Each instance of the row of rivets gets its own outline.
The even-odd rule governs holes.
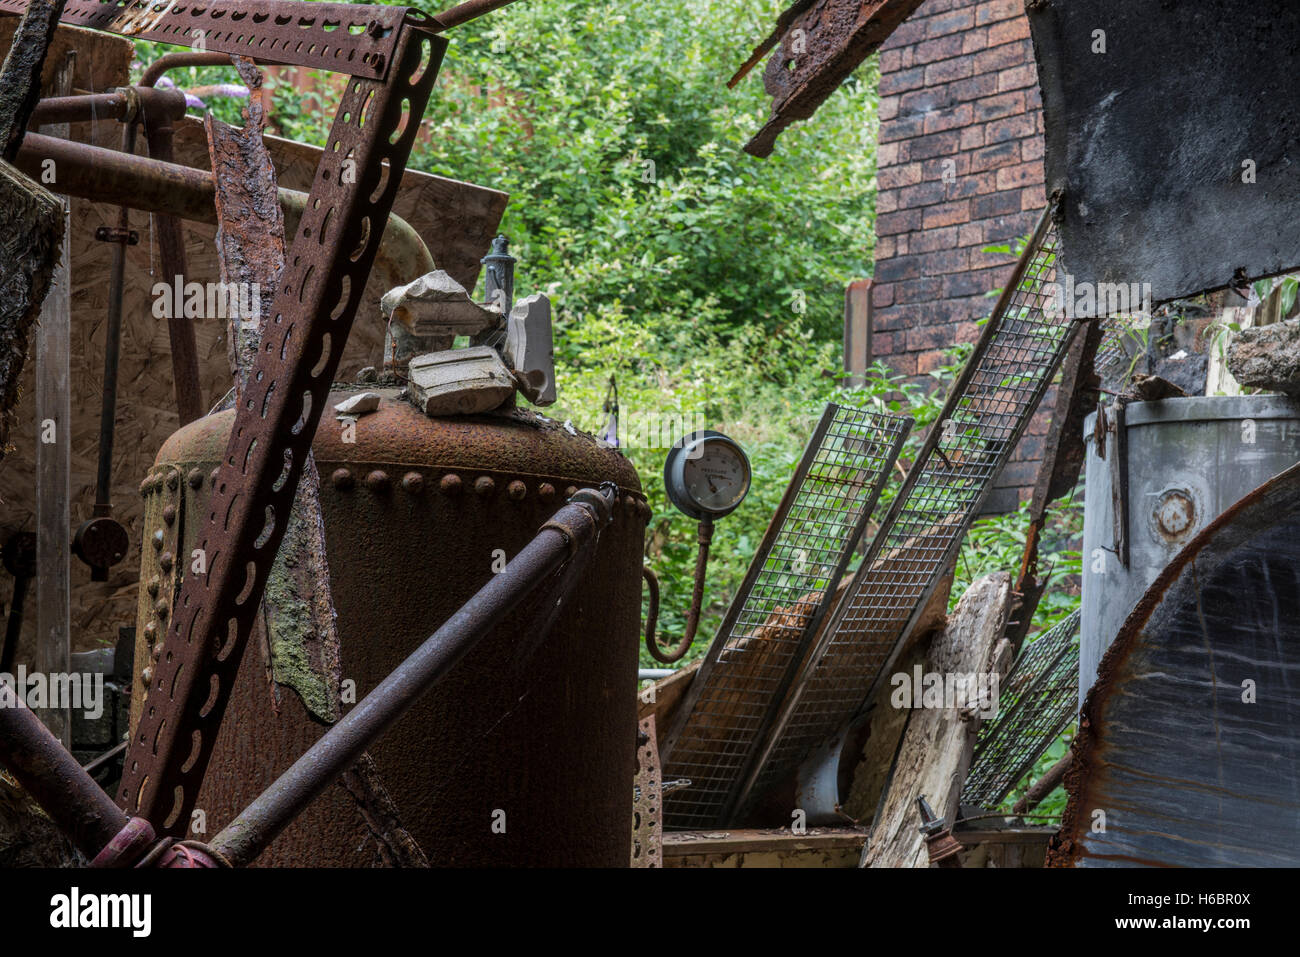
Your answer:
[[[364,481],[367,488],[373,492],[382,494],[391,491],[392,481],[389,475],[381,470],[373,470],[366,475]],[[348,468],[338,468],[331,474],[331,483],[335,489],[345,492],[355,489],[357,483],[355,474]],[[456,473],[447,473],[441,477],[437,486],[443,495],[452,496],[460,494],[464,486],[464,480]],[[412,495],[424,494],[426,478],[419,472],[408,472],[402,477],[400,484],[403,490]],[[490,476],[482,475],[474,479],[473,490],[479,497],[486,498],[496,493],[497,480]],[[528,486],[523,480],[514,479],[506,485],[506,494],[510,500],[518,502],[527,498]],[[544,503],[551,503],[556,497],[556,487],[547,481],[538,485],[537,498]],[[644,517],[649,518],[649,506],[632,497],[625,494],[622,498],[628,510],[643,510]],[[578,488],[570,484],[565,490],[565,498],[573,497]]]

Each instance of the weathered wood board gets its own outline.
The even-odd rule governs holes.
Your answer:
[[[928,853],[920,831],[917,798],[924,795],[937,814],[950,824],[957,813],[961,787],[970,762],[980,721],[954,707],[913,708],[863,859],[864,867],[928,867]],[[1001,571],[976,581],[965,593],[943,629],[932,642],[924,667],[925,673],[945,676],[987,674],[997,659],[996,648],[1005,631],[1012,597],[1010,575]]]

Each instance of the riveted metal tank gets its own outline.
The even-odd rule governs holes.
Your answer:
[[[524,658],[541,612],[532,598],[463,660],[371,749],[380,778],[405,826],[436,866],[627,866],[629,855],[636,724],[635,705],[644,531],[650,514],[634,469],[623,456],[528,410],[438,419],[425,416],[390,390],[380,389],[380,408],[356,420],[354,435],[328,411],[314,439],[331,583],[338,616],[337,673],[345,713],[490,579],[502,556],[514,557],[574,490],[612,480],[620,489],[612,522],[602,533],[597,551],[543,645]],[[320,692],[331,663],[331,650],[279,641],[263,623],[249,642],[198,804],[211,836],[305,751],[329,727]],[[177,594],[234,416],[230,412],[207,416],[169,437],[141,488],[146,500],[137,662],[150,663],[160,599]],[[259,858],[258,865],[368,866],[381,860],[357,799],[336,785],[315,801]],[[137,722],[144,687],[136,674],[133,723]],[[350,394],[340,390],[329,398],[330,407]]]
[[[1098,452],[1095,412],[1085,421],[1086,468],[1081,615],[1079,706],[1096,680],[1098,665],[1128,616],[1154,580],[1192,538],[1229,507],[1280,472],[1300,461],[1300,402],[1277,394],[1227,397],[1182,397],[1128,404],[1125,415],[1129,565],[1125,569],[1115,553],[1115,478],[1118,470],[1113,416],[1105,440],[1105,457]]]

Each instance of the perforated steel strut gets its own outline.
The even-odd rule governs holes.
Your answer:
[[[446,42],[421,26],[424,16],[411,10],[394,21],[391,9],[337,4],[275,3],[253,5],[267,8],[272,24],[284,18],[331,17],[330,8],[347,6],[347,21],[377,24],[368,35],[377,47],[358,54],[339,53],[337,65],[377,72],[376,57],[392,57],[384,79],[353,75],[345,90],[292,247],[219,471],[199,549],[178,559],[190,562],[126,761],[118,803],[152,822],[159,834],[183,835],[214,745],[232,685],[263,594],[267,575],[283,536],[295,490],[440,65]],[[275,44],[272,60],[315,65],[321,51],[306,41],[298,47]],[[256,38],[246,46],[257,55]]]

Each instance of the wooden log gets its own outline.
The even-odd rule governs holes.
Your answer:
[[[950,825],[958,812],[961,787],[969,768],[979,725],[978,714],[955,707],[914,707],[862,860],[863,867],[923,867],[929,864],[924,840],[918,828],[917,797],[925,796],[938,815]],[[932,642],[925,666],[925,673],[944,676],[988,674],[1003,656],[998,646],[1005,629],[1012,598],[1010,574],[999,572],[976,581],[965,593],[943,629]]]

